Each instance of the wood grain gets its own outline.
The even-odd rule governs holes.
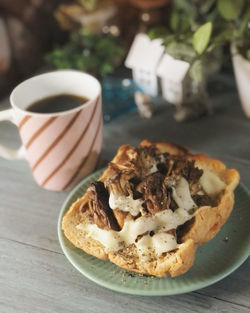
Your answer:
[[[166,297],[143,297],[120,294],[103,288],[91,282],[79,273],[71,266],[63,255],[47,250],[29,246],[9,240],[0,240],[0,260],[1,270],[0,283],[3,287],[0,294],[1,313],[32,312],[39,313],[58,312],[63,313],[94,312],[103,313],[118,312],[123,313],[127,312],[150,313],[154,312],[163,313],[168,312],[175,313],[184,312],[203,313],[220,312],[245,313],[249,312],[249,308],[227,301],[222,301],[213,297],[208,297],[198,293],[191,293],[183,295]],[[19,266],[13,267],[14,262]]]

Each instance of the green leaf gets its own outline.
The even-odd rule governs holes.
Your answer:
[[[149,38],[152,40],[158,38],[162,38],[168,35],[169,33],[169,32],[166,27],[155,27],[151,29],[150,29],[148,33]]]
[[[103,63],[105,64],[102,64],[100,71],[101,76],[104,76],[112,72],[114,69],[112,65],[108,63]]]
[[[178,31],[182,34],[188,32],[192,28],[194,21],[190,16],[186,16],[184,15],[182,16],[181,17],[179,22],[179,26]]]
[[[199,9],[201,14],[207,14],[212,7],[216,1],[217,0],[202,0],[201,2],[200,0]]]
[[[203,77],[203,70],[202,61],[199,59],[197,60],[192,64],[190,68],[189,73],[190,78],[194,80],[199,83],[202,81]]]
[[[174,0],[173,2],[172,0],[175,11],[176,10],[181,11],[187,16],[190,16],[191,18],[195,18],[196,4],[192,1]]]
[[[171,42],[170,44],[166,46],[165,52],[169,54],[173,57],[177,59],[183,60],[189,62],[189,63],[193,62],[193,61],[196,56],[195,52],[192,46],[186,43],[182,42]]]
[[[250,21],[250,8],[248,7],[246,11],[244,13],[241,19],[240,28],[240,33],[243,33],[246,29],[248,25],[248,24]]]
[[[193,46],[195,50],[198,54],[202,54],[205,50],[209,43],[212,31],[212,24],[213,23],[209,22],[205,24],[204,24],[198,28],[198,30],[194,33],[193,38]]]
[[[179,20],[179,13],[178,15],[177,11],[173,11],[170,17],[170,26],[173,32],[176,32],[178,30]]]
[[[212,42],[210,48],[209,46],[208,50],[211,50],[211,47],[214,48],[217,46],[220,46],[232,41],[234,37],[234,33],[233,29],[229,28],[227,28],[218,33],[217,35],[212,38]]]
[[[239,18],[241,12],[244,4],[244,0],[218,0],[217,4],[217,8],[220,14],[224,19],[229,20],[235,20],[238,18]]]
[[[169,35],[165,37],[164,40],[164,46],[166,47],[173,42],[175,42],[175,36],[173,35]]]

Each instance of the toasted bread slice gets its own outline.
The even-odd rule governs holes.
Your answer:
[[[187,149],[170,143],[160,142],[151,142],[144,140],[139,147],[155,147],[159,153],[167,153],[173,156],[179,156],[189,161],[193,161],[196,167],[203,170],[206,175],[201,179],[204,187],[216,200],[214,205],[197,207],[190,220],[183,226],[181,237],[177,246],[172,250],[159,254],[151,253],[149,257],[145,257],[136,244],[129,244],[119,249],[112,250],[107,248],[98,237],[91,234],[86,226],[93,225],[93,216],[88,191],[73,204],[65,215],[62,222],[62,228],[66,237],[77,247],[98,258],[110,261],[122,268],[140,273],[161,277],[168,275],[174,277],[182,274],[189,270],[193,263],[197,246],[212,239],[230,215],[234,202],[234,191],[239,181],[239,175],[237,171],[233,169],[227,169],[223,163],[217,160],[208,157],[202,154],[190,154]],[[133,171],[138,169],[134,167],[135,150],[128,145],[122,145],[111,163],[122,169]],[[128,213],[122,211],[117,215],[114,213],[121,228],[127,220],[135,218]],[[112,166],[109,166],[98,180],[104,182],[108,181],[113,174]],[[102,234],[106,235],[118,233],[113,230],[102,230]],[[152,214],[149,218],[153,218]]]

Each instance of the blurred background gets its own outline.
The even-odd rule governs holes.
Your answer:
[[[237,86],[244,113],[250,118],[248,80],[250,84],[250,2],[246,0],[102,0],[0,0],[0,99],[6,97],[14,86],[25,79],[39,73],[55,69],[71,68],[90,73],[102,81],[104,102],[104,120],[107,122],[119,114],[137,107],[141,116],[149,118],[153,115],[155,105],[164,102],[176,106],[174,118],[179,122],[214,112],[214,107],[210,96],[211,92],[219,91],[225,87],[226,82],[230,81],[228,89]],[[224,77],[218,81],[218,77]]]

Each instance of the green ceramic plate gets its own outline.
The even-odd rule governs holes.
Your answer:
[[[91,256],[76,248],[68,241],[61,230],[61,221],[64,214],[75,200],[83,195],[90,182],[100,177],[102,170],[91,175],[79,183],[69,195],[62,207],[59,218],[58,225],[58,235],[61,246],[64,253],[73,266],[85,276],[100,285],[115,291],[137,295],[157,296],[162,295],[171,295],[184,293],[196,290],[212,284],[227,276],[240,266],[245,261],[249,255],[250,247],[249,224],[250,216],[250,194],[244,186],[240,184],[235,193],[235,207],[229,219],[214,239],[198,248],[193,266],[187,273],[176,278],[167,277],[165,278],[157,278],[145,276],[141,276],[121,269],[115,265],[107,261],[103,261]]]

